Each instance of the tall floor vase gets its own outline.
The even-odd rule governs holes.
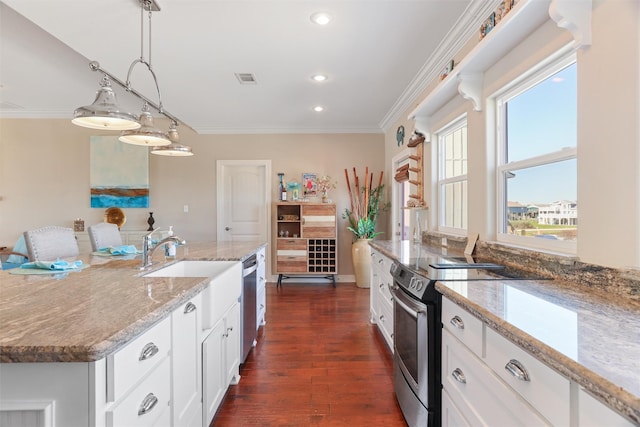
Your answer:
[[[352,258],[357,287],[362,288],[370,288],[371,250],[369,243],[371,239],[357,239],[352,245]]]

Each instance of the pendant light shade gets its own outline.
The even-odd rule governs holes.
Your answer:
[[[139,129],[123,131],[118,139],[122,142],[135,145],[139,145],[151,147],[169,145],[171,142],[167,134],[154,127],[153,118],[145,103],[145,105],[139,119],[141,126]]]
[[[109,78],[105,74],[100,83],[101,88],[96,93],[96,97],[93,104],[77,108],[74,112],[74,117],[72,123],[79,126],[93,129],[112,130],[130,130],[140,128],[140,124],[135,115],[121,110],[117,102],[115,92],[112,90]]]
[[[163,146],[154,147],[151,151],[152,154],[167,156],[193,156],[194,154],[192,151],[191,147],[184,145],[180,144],[178,131],[175,123],[171,125],[168,134],[168,136],[171,141],[171,144]]]

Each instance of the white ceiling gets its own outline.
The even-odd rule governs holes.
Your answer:
[[[441,41],[452,36],[450,29],[460,27],[482,8],[483,0],[225,0],[157,0],[162,11],[153,13],[151,63],[156,73],[165,109],[200,133],[313,132],[380,132],[389,127],[410,104],[418,91],[446,62]],[[3,0],[0,4],[0,117],[51,118],[71,117],[75,108],[92,103],[101,75],[88,69],[89,60],[97,60],[104,69],[124,81],[131,62],[140,57],[141,26],[139,0]],[[132,86],[153,101],[158,99],[151,76],[143,65],[136,65],[131,80]],[[141,102],[118,88],[119,102],[136,113],[140,110]],[[310,22],[310,15],[318,10],[333,14],[333,21],[322,27]],[[240,85],[234,74],[239,73],[254,73],[256,85]],[[311,76],[316,73],[328,74],[329,80],[323,83],[312,82]],[[326,108],[321,114],[311,110],[316,104]],[[148,37],[145,14],[145,44]],[[148,60],[150,55],[145,47],[144,57]]]

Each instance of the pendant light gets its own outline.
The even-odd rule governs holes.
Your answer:
[[[174,156],[178,157],[193,156],[194,154],[190,146],[183,145],[179,143],[180,138],[177,129],[177,124],[173,121],[168,132],[168,136],[171,141],[171,144],[163,146],[157,146],[152,149],[151,152],[153,154],[165,156]]]
[[[100,83],[101,88],[96,93],[96,97],[92,105],[80,107],[74,111],[74,116],[72,123],[79,126],[93,129],[110,130],[127,130],[136,129],[142,126],[138,122],[136,116],[130,113],[122,111],[117,102],[116,95],[111,87],[111,83],[108,76],[104,75]]]
[[[138,129],[123,131],[118,139],[122,142],[135,145],[149,146],[149,147],[169,145],[171,142],[167,134],[161,131],[154,126],[153,117],[149,111],[148,103],[145,103],[143,107],[142,112],[139,117],[139,121],[141,125]]]
[[[144,146],[157,147],[172,145],[175,153],[169,154],[172,150],[168,150],[166,155],[193,155],[190,148],[177,143],[177,122],[193,129],[164,109],[157,78],[151,66],[151,29],[152,11],[160,11],[159,7],[155,0],[139,0],[140,6],[141,37],[140,46],[140,57],[133,61],[128,70],[126,82],[120,80],[100,67],[98,61],[93,61],[88,65],[92,71],[99,71],[105,74],[93,105],[82,107],[75,110],[72,122],[77,125],[97,129],[103,129],[122,130],[119,140],[125,143]],[[132,87],[130,79],[134,67],[139,63],[143,64],[152,76],[158,96],[158,104],[150,100]],[[142,111],[139,117],[129,112],[122,112],[117,103],[115,94],[111,88],[111,81],[115,82],[131,94],[144,101]],[[153,117],[150,111],[150,107],[171,120],[173,132],[176,136],[176,141],[173,145],[168,134],[155,127]],[[148,11],[148,30],[149,62],[144,59],[144,11]]]

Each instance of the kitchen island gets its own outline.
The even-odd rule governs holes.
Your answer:
[[[599,403],[635,424],[640,424],[640,371],[637,364],[640,359],[640,303],[634,299],[607,292],[605,283],[595,287],[558,280],[502,280],[493,280],[436,282],[436,289],[445,299],[463,309],[463,313],[468,313],[479,326],[476,335],[482,340],[474,357],[490,367],[492,342],[504,339],[546,366],[565,380],[567,385],[566,399],[554,402],[575,425],[589,425],[590,409]],[[436,253],[446,256],[459,256],[459,252],[409,242],[373,241],[371,247],[391,260],[406,263],[426,253]],[[445,372],[446,361],[444,353],[442,378],[446,390],[445,378],[452,376],[450,372]],[[451,327],[443,309],[442,323],[445,330]],[[495,372],[498,377],[504,374],[503,363]],[[467,335],[471,326],[465,322]],[[492,262],[501,263],[498,258]]]
[[[162,249],[154,252],[152,268],[141,272],[141,258],[82,255],[77,258],[90,266],[84,270],[52,275],[12,275],[9,270],[0,272],[0,389],[0,411],[29,411],[29,402],[44,407],[41,425],[118,425],[121,420],[113,407],[122,407],[137,386],[143,386],[151,375],[143,368],[139,377],[136,369],[122,368],[123,364],[118,355],[126,354],[133,343],[140,341],[144,351],[134,359],[150,359],[148,371],[162,371],[164,375],[154,379],[166,383],[167,395],[172,395],[169,389],[172,356],[177,352],[170,343],[192,331],[175,330],[175,313],[197,313],[193,319],[197,324],[198,341],[217,327],[219,323],[206,325],[207,312],[211,321],[238,321],[240,315],[217,303],[227,298],[230,307],[237,311],[242,279],[241,261],[256,252],[263,251],[266,244],[261,242],[201,242],[179,247],[176,260],[231,261],[225,279],[219,283],[207,277],[148,277],[144,275],[174,262],[166,262]],[[50,384],[54,390],[56,383],[63,391],[59,400],[55,390],[44,391]],[[146,403],[146,408],[156,405],[151,397]],[[236,342],[228,349],[231,359]],[[194,357],[199,357],[200,348],[194,348]],[[167,416],[177,415],[166,409]],[[129,388],[119,385],[131,383]],[[156,413],[163,410],[159,404]],[[20,380],[24,376],[24,386]]]

